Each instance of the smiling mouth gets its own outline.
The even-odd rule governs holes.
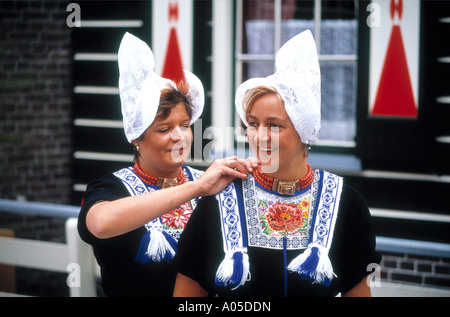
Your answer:
[[[169,152],[170,152],[181,155],[184,153],[184,149],[183,147],[181,148],[169,150]]]
[[[273,151],[275,151],[278,149],[274,148],[266,148],[260,147],[259,150],[259,152],[267,155],[271,155]]]

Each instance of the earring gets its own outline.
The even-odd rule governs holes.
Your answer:
[[[139,153],[139,149],[140,151],[139,145],[136,145],[135,147],[137,152],[138,151]]]

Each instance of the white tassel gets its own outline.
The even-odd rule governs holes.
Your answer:
[[[288,267],[287,267],[289,271],[296,272],[300,267],[303,262],[308,258],[311,253],[311,249],[308,247],[304,252],[292,260]]]
[[[163,234],[162,231],[157,228],[151,228],[151,237],[146,254],[155,262],[167,261],[174,257],[176,252],[169,243],[166,238]]]
[[[321,249],[319,247],[319,261],[317,265],[315,279],[318,283],[324,285],[329,285],[330,284],[332,279],[336,276],[334,272],[333,273],[333,268],[330,259],[329,259],[327,250],[325,248]]]
[[[335,275],[333,269],[331,262],[328,256],[328,250],[324,247],[316,243],[314,243],[309,245],[307,249],[303,253],[292,260],[288,267],[289,271],[297,272],[301,278],[308,279],[312,280],[313,283],[318,283],[326,286],[330,285],[331,281]]]
[[[243,250],[232,250],[226,252],[224,259],[221,263],[216,273],[216,285],[221,286],[235,286],[233,289],[245,284],[250,279],[249,260],[247,253]]]
[[[233,262],[232,256],[233,252],[227,252],[218,269],[216,273],[216,280],[225,284],[230,279],[232,274],[233,274]]]

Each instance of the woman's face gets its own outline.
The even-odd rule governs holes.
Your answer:
[[[305,146],[301,141],[299,136],[286,111],[278,96],[274,94],[265,94],[256,100],[247,115],[248,128],[247,133],[249,143],[251,148],[262,164],[262,172],[284,180],[297,179],[298,170],[306,163]]]
[[[178,103],[171,111],[169,115],[166,119],[162,119],[156,118],[155,120],[145,132],[143,140],[132,142],[139,147],[139,154],[138,163],[143,171],[153,176],[173,178],[177,177],[179,172],[179,167],[184,164],[189,154],[193,136],[190,126],[190,118],[183,103]]]

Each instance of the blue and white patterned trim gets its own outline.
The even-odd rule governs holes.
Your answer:
[[[142,181],[132,169],[132,167],[127,167],[129,168],[124,168],[112,174],[121,180],[127,189],[131,196],[139,195],[153,191],[160,188],[156,187],[148,186]],[[203,175],[203,171],[195,169],[191,167],[187,166],[182,167],[183,172],[188,180],[194,181]],[[198,201],[199,197],[195,200]]]
[[[219,204],[221,225],[222,232],[224,253],[224,258],[216,272],[215,284],[220,287],[223,286],[236,288],[243,284],[250,279],[249,259],[247,253],[247,239],[245,227],[245,211],[242,200],[240,187],[237,181],[229,184],[223,191],[216,195]]]
[[[148,188],[143,182],[133,171],[131,167],[127,167],[129,168],[124,168],[114,173],[113,174],[121,180],[127,189],[131,196],[139,195],[142,194],[147,193],[154,190],[153,188]]]
[[[314,221],[314,229],[310,238],[310,243],[318,244],[324,247],[328,250],[330,249],[333,237],[335,224],[337,219],[341,193],[342,193],[343,181],[342,177],[340,177],[334,174],[322,170],[317,172],[322,180],[319,184],[318,192],[321,195],[316,198],[318,199],[316,208],[317,212],[314,213],[315,220]]]
[[[247,247],[247,243],[246,230],[244,230],[243,224],[245,224],[245,214],[243,214],[242,199],[240,196],[240,190],[236,188],[235,183],[231,182],[222,192],[216,195],[219,205],[221,217],[223,244],[224,252],[235,250],[245,250]]]
[[[127,167],[129,168],[124,168],[114,173],[113,174],[121,180],[127,189],[131,196],[133,196],[151,192],[160,188],[153,186],[147,186],[134,172],[131,167]],[[182,167],[183,172],[188,180],[194,181],[203,175],[203,171],[187,166]],[[148,230],[151,227],[155,226],[159,228],[162,228],[161,218],[157,218],[145,225]],[[177,241],[181,234],[182,229],[175,229],[170,231],[170,233]],[[200,197],[191,200],[191,205],[194,210]]]
[[[177,249],[177,242],[182,234],[183,229],[173,228],[165,230],[160,216],[144,225],[147,231],[143,236],[141,240],[138,252],[136,256],[136,260],[142,263],[147,263],[151,261],[160,262],[170,260],[174,255]],[[159,189],[159,187],[147,185],[143,182],[133,170],[130,166],[129,168],[124,168],[112,174],[119,178],[127,189],[131,196],[139,195],[152,192]],[[182,170],[188,180],[194,181],[201,176],[204,172],[185,166],[183,166]],[[191,199],[191,205],[194,210],[195,207],[199,198]]]
[[[129,168],[124,168],[114,173],[113,174],[120,179],[129,192],[131,196],[139,195],[155,191],[157,187],[147,186],[137,175],[132,169],[131,167],[127,167]],[[149,230],[152,228],[162,231],[162,223],[159,217],[145,224],[146,229]]]

